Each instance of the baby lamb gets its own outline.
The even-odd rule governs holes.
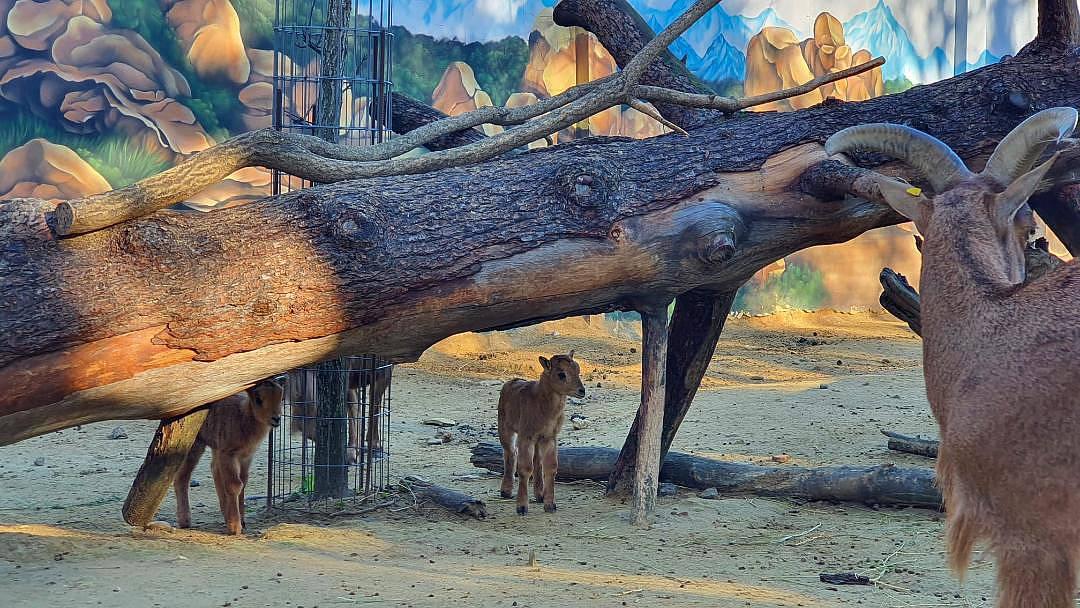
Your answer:
[[[539,357],[543,371],[538,381],[528,381],[518,378],[506,382],[501,389],[498,407],[498,431],[504,457],[504,468],[501,490],[502,497],[511,499],[516,456],[516,470],[519,477],[519,485],[516,504],[518,515],[528,514],[528,486],[530,477],[536,475],[534,488],[537,502],[543,501],[545,512],[555,512],[554,483],[558,462],[556,438],[564,423],[564,409],[567,396],[574,395],[580,398],[585,396],[585,389],[580,378],[580,369],[572,350],[566,355],[555,355],[550,359]],[[516,453],[514,442],[516,435]]]
[[[211,469],[220,506],[229,534],[240,535],[246,523],[244,517],[244,490],[248,481],[249,469],[256,450],[272,428],[279,426],[282,410],[283,386],[272,380],[265,380],[247,390],[209,404],[209,412],[191,449],[174,482],[177,507],[177,523],[179,528],[189,528],[191,523],[189,496],[189,486],[192,474],[207,446],[213,450]]]

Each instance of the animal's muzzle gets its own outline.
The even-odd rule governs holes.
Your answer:
[[[270,423],[271,427],[276,428],[280,427],[279,426],[281,421],[281,417],[280,416],[276,416],[272,418],[271,417]]]

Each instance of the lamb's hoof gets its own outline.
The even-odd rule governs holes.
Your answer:
[[[544,508],[545,512],[551,513],[556,512],[557,508],[557,504],[553,503],[549,505],[545,503]]]
[[[500,496],[503,498],[510,499],[508,498],[513,498],[513,493],[509,491],[501,490],[500,491]]]
[[[517,514],[523,516],[527,514],[528,512],[528,507],[526,506],[518,506],[516,510]]]

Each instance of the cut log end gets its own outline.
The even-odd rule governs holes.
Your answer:
[[[482,500],[456,490],[438,485],[417,476],[407,476],[401,480],[401,485],[411,491],[418,500],[428,500],[453,512],[471,517],[475,519],[483,519],[487,517],[487,510],[486,503]]]

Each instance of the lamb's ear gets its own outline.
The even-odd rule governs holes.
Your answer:
[[[575,351],[573,349],[569,351],[568,357],[572,360],[573,360]]]
[[[1011,226],[1014,217],[1017,212],[1028,200],[1034,193],[1045,176],[1057,159],[1060,153],[1055,153],[1052,157],[1043,163],[1014,180],[1005,190],[996,196],[993,211],[996,225],[1000,228]]]
[[[922,193],[921,189],[899,180],[883,176],[879,176],[876,181],[882,195],[892,209],[915,223],[921,230],[929,216],[931,209],[931,202]]]
[[[550,365],[550,362],[546,357],[540,356],[539,361],[542,366],[544,370],[548,370]]]

